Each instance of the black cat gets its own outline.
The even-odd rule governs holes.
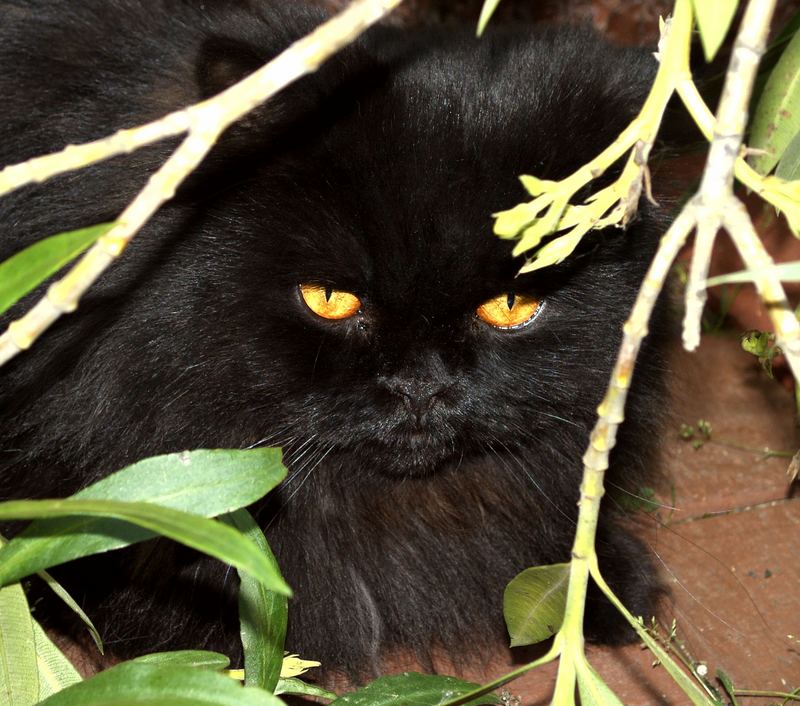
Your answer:
[[[0,370],[0,495],[7,497],[65,496],[109,472],[148,455],[190,448],[283,446],[290,476],[273,498],[254,509],[294,590],[287,647],[332,667],[363,674],[379,669],[381,654],[410,649],[425,662],[436,647],[457,655],[485,654],[506,640],[500,605],[505,583],[527,566],[568,560],[574,528],[583,450],[621,338],[621,328],[661,229],[649,212],[628,229],[593,233],[566,263],[518,278],[510,243],[492,236],[490,214],[527,198],[515,177],[524,172],[553,180],[565,176],[613,140],[639,108],[655,68],[650,54],[608,48],[586,32],[500,29],[477,41],[469,28],[413,31],[380,27],[231,129],[197,173],[157,215],[71,317],[61,320],[34,348]],[[146,121],[217,92],[265,62],[324,18],[296,0],[0,0],[0,164],[9,164]],[[121,656],[165,648],[209,648],[238,653],[234,577],[225,567],[162,540],[74,564],[58,573],[96,621],[113,652]],[[0,259],[48,234],[113,219],[175,145],[173,140],[0,199]],[[635,490],[654,462],[662,387],[658,342],[665,329],[663,310],[642,355],[609,481]],[[650,614],[659,591],[645,547],[620,528],[609,503],[598,535],[602,570],[634,614]],[[609,604],[593,593],[586,618],[588,639],[612,644],[632,637]]]

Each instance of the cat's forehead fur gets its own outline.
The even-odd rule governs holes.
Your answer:
[[[515,284],[514,276],[522,261],[510,259],[511,244],[492,235],[492,214],[529,198],[516,178],[523,172],[550,179],[564,176],[612,141],[629,119],[652,68],[653,57],[633,53],[626,62],[609,63],[609,57],[620,51],[600,45],[583,32],[525,41],[516,32],[478,40],[464,32],[438,33],[435,46],[423,32],[410,42],[408,33],[381,28],[361,45],[294,90],[296,95],[307,100],[298,126],[279,138],[291,148],[263,166],[262,179],[244,187],[262,204],[267,229],[279,234],[283,265],[299,279],[314,279],[362,293],[381,305],[428,317],[450,303],[463,309],[475,306],[482,298]],[[294,194],[294,208],[271,201],[270,190]],[[621,67],[608,76],[608,65]],[[257,144],[260,131],[248,138]]]

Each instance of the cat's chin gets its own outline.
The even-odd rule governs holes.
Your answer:
[[[370,449],[372,460],[370,464],[375,471],[381,475],[395,479],[402,478],[419,478],[433,475],[458,463],[463,456],[462,451],[451,447],[445,448],[432,445],[416,443],[409,443],[390,446],[378,445]]]

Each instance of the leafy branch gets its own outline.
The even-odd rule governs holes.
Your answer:
[[[528,175],[521,177],[522,184],[535,199],[497,214],[494,231],[500,238],[520,238],[513,252],[517,255],[536,250],[521,270],[521,274],[558,263],[567,257],[590,230],[613,226],[625,227],[636,212],[644,183],[648,177],[647,161],[669,99],[675,91],[677,82],[689,74],[689,46],[693,16],[687,2],[679,0],[674,17],[662,23],[662,36],[659,46],[660,66],[649,94],[638,115],[611,145],[589,162],[561,181],[542,180]],[[620,176],[610,185],[588,197],[583,204],[574,205],[571,201],[577,192],[620,160],[626,153],[628,157]],[[566,232],[542,245],[543,239],[562,231]]]
[[[227,127],[297,79],[316,70],[325,60],[395,8],[403,0],[354,0],[347,8],[295,43],[259,70],[214,97],[140,127],[121,131],[107,138],[80,145],[70,145],[60,152],[6,167],[0,173],[0,196],[30,183],[43,181],[58,174],[81,168],[168,137],[186,133],[186,137],[121,214],[110,231],[103,235],[64,277],[50,286],[46,294],[21,318],[13,322],[0,337],[0,365],[31,346],[43,332],[63,314],[74,312],[84,293],[123,252],[129,242],[163,204],[173,197],[178,187],[201,162]]]
[[[673,18],[663,23],[658,56],[660,63],[655,82],[639,115],[606,150],[562,181],[548,181],[529,176],[520,178],[534,200],[496,214],[495,233],[504,238],[519,237],[514,254],[533,253],[520,272],[528,272],[562,261],[590,230],[627,224],[636,207],[647,176],[647,159],[668,100],[676,92],[711,144],[701,185],[664,234],[623,330],[623,339],[586,453],[577,528],[573,546],[563,621],[545,660],[560,659],[552,705],[574,705],[576,685],[584,703],[621,704],[619,700],[587,662],[584,647],[583,623],[588,582],[590,576],[627,620],[695,705],[719,703],[700,689],[615,596],[600,573],[594,546],[604,479],[624,411],[638,353],[648,330],[648,322],[677,254],[693,231],[697,231],[687,290],[684,346],[690,349],[697,347],[710,258],[716,234],[721,229],[728,231],[770,312],[776,336],[796,379],[800,379],[800,326],[782,288],[779,274],[759,238],[745,208],[733,191],[734,176],[784,213],[795,234],[800,228],[800,182],[759,175],[744,161],[743,136],[747,121],[747,108],[775,5],[775,0],[749,0],[734,45],[717,114],[713,116],[694,85],[689,66],[690,39],[694,19],[699,24],[708,58],[714,55],[735,13],[737,0],[725,1],[716,24],[705,3],[691,0],[676,0]],[[617,181],[578,204],[570,203],[577,192],[628,152],[628,159]],[[482,17],[484,24],[497,1],[487,0]]]

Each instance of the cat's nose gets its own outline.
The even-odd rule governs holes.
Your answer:
[[[431,411],[441,399],[441,395],[445,390],[445,385],[435,380],[412,380],[393,377],[388,377],[381,380],[382,385],[393,394],[402,399],[406,408],[416,417],[417,421],[421,421],[425,414]]]

